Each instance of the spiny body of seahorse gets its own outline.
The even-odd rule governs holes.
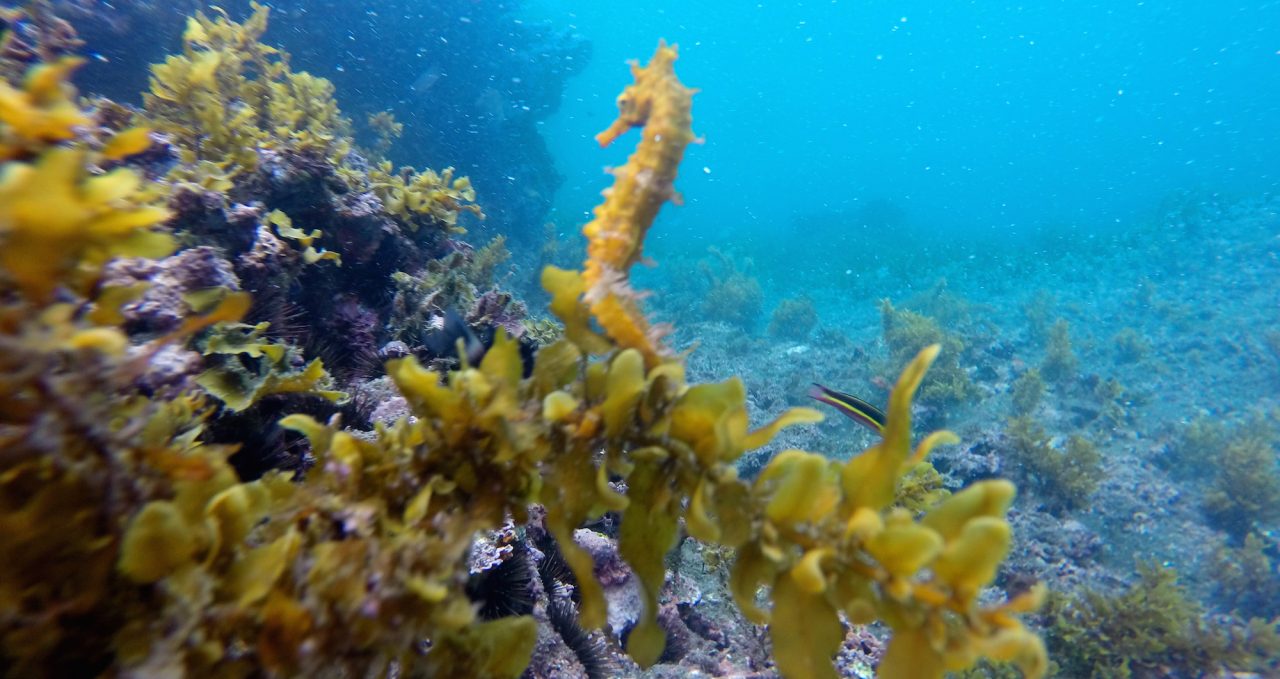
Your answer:
[[[640,296],[628,285],[629,268],[641,259],[643,239],[665,201],[680,201],[673,184],[687,144],[696,140],[691,129],[691,98],[696,91],[682,85],[672,69],[677,56],[676,46],[661,42],[648,65],[642,68],[635,61],[630,65],[635,81],[618,97],[619,117],[595,139],[604,147],[631,128],[642,127],[642,137],[636,149],[625,164],[610,171],[615,177],[614,185],[603,192],[605,200],[593,212],[594,217],[582,230],[588,241],[588,256],[582,276],[587,288],[584,298],[601,327],[619,347],[638,349],[651,367],[670,353],[661,340],[669,329],[649,324],[638,303]]]

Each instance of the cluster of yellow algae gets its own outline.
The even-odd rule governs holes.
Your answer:
[[[657,661],[665,640],[655,615],[668,553],[676,543],[682,519],[691,536],[738,550],[731,581],[738,604],[753,622],[769,622],[779,669],[787,677],[834,677],[831,661],[842,640],[841,612],[855,624],[882,618],[895,633],[879,672],[886,677],[931,677],[982,657],[1015,661],[1032,677],[1044,673],[1044,647],[1012,615],[1034,605],[1034,593],[990,609],[975,603],[1008,549],[1009,527],[1002,517],[1014,493],[999,480],[975,484],[926,512],[922,519],[889,508],[899,478],[950,433],[935,433],[910,450],[910,400],[938,349],[930,347],[911,363],[892,395],[884,441],[844,465],[801,450],[780,453],[752,485],[738,478],[733,463],[744,451],[766,444],[782,426],[819,419],[817,412],[797,408],[750,432],[741,380],[691,386],[650,329],[626,280],[657,208],[669,197],[679,155],[688,140],[688,93],[672,74],[675,49],[662,46],[623,98],[623,115],[604,140],[628,126],[645,125],[644,140],[588,228],[592,245],[584,274],[547,269],[544,278],[566,338],[540,349],[530,378],[525,379],[516,343],[501,337],[480,363],[440,377],[409,358],[387,364],[413,415],[364,438],[296,414],[281,423],[308,436],[317,464],[300,480],[277,472],[252,483],[239,483],[224,460],[232,450],[200,443],[201,421],[210,412],[196,394],[167,400],[143,399],[129,384],[138,367],[118,326],[119,295],[92,289],[100,261],[163,219],[163,211],[141,212],[126,181],[89,189],[84,151],[74,139],[26,149],[0,171],[0,189],[23,180],[27,189],[57,196],[72,216],[53,215],[92,246],[40,239],[43,215],[30,209],[23,192],[0,190],[0,246],[17,254],[0,261],[5,293],[0,326],[0,554],[0,633],[4,665],[20,673],[72,662],[95,672],[237,676],[259,672],[309,675],[518,676],[528,662],[537,633],[528,616],[478,623],[464,591],[465,557],[474,535],[541,502],[580,584],[584,626],[603,626],[606,606],[588,555],[571,540],[574,528],[606,511],[621,511],[620,549],[642,584],[646,607],[627,649],[644,666]],[[179,341],[215,321],[236,321],[248,306],[244,296],[234,295],[153,345]],[[58,255],[42,271],[11,268],[20,254]],[[54,304],[57,289],[81,296],[81,304]],[[760,587],[769,587],[771,612],[756,605]],[[74,169],[31,175],[54,160]],[[611,476],[626,479],[625,496],[608,483]]]
[[[369,158],[380,162],[391,149],[395,141],[403,135],[404,125],[396,120],[392,112],[384,110],[369,115],[366,120],[368,128],[373,132],[376,138],[375,144],[368,151]]]
[[[65,81],[77,62],[67,60],[31,68],[21,89],[0,85],[0,136],[6,161],[0,169],[0,555],[0,665],[15,676],[47,676],[59,668],[104,669],[111,636],[124,620],[147,615],[139,594],[120,587],[117,566],[124,520],[137,512],[146,497],[174,493],[177,480],[235,480],[226,465],[213,463],[231,451],[206,448],[197,441],[203,409],[198,395],[157,402],[140,396],[129,384],[139,365],[165,343],[177,341],[214,322],[237,318],[248,306],[246,297],[232,294],[206,316],[187,320],[178,330],[130,356],[117,309],[133,291],[96,288],[103,263],[115,256],[163,255],[173,248],[170,237],[156,229],[168,213],[146,202],[153,192],[128,168],[92,175],[98,166],[139,148],[137,131],[121,132],[96,151],[79,137],[88,117],[72,113],[75,92]]]
[[[466,232],[456,224],[459,212],[468,211],[480,219],[485,219],[480,207],[473,202],[477,197],[468,177],[453,177],[454,169],[450,167],[439,173],[429,169],[417,172],[407,166],[394,173],[390,161],[383,160],[369,170],[368,175],[371,189],[381,200],[389,213],[404,220],[412,229],[417,230],[416,216],[428,216],[437,224],[456,234]]]
[[[306,393],[337,402],[345,401],[347,393],[330,389],[332,380],[320,358],[313,359],[298,371],[291,367],[297,352],[287,345],[267,342],[254,342],[249,340],[204,350],[206,356],[217,354],[242,354],[258,360],[252,370],[239,361],[231,361],[217,367],[207,369],[196,378],[196,382],[206,391],[220,400],[228,410],[235,412],[246,410],[261,399],[271,395]],[[251,326],[235,324],[219,329],[225,333],[233,333],[246,328],[259,328],[265,324]],[[212,341],[227,336],[223,334],[213,336]]]
[[[345,166],[344,161],[352,149],[349,136],[351,125],[337,107],[332,82],[305,72],[293,72],[286,53],[259,42],[268,25],[269,8],[254,1],[252,15],[242,23],[234,22],[219,8],[213,18],[200,13],[189,19],[183,37],[183,53],[152,67],[149,92],[144,93],[145,118],[150,126],[168,135],[181,150],[184,162],[175,167],[175,179],[225,191],[234,177],[257,168],[260,149],[316,154],[328,160],[353,188],[373,191],[383,202],[388,212],[417,231],[420,216],[448,231],[461,232],[457,224],[458,212],[468,211],[483,219],[473,187],[467,177],[454,177],[452,167],[443,171],[402,169],[394,172],[391,164],[383,160],[364,173]],[[372,123],[388,144],[400,132],[393,118],[376,118]]]
[[[74,91],[66,81],[81,60],[66,57],[56,63],[33,66],[20,89],[0,81],[0,159],[8,160],[0,174],[0,262],[8,279],[34,299],[47,300],[58,283],[84,291],[102,264],[115,256],[160,256],[172,250],[172,239],[149,228],[168,217],[165,209],[149,204],[139,175],[126,167],[90,177],[89,164],[116,159],[149,145],[146,128],[127,130],[107,141],[102,151],[92,152],[83,145],[59,145],[72,139],[90,121],[74,102]]]
[[[350,150],[346,134],[349,124],[336,108],[332,83],[307,73],[291,71],[285,54],[259,41],[267,27],[269,10],[255,1],[252,15],[243,23],[232,22],[219,8],[214,19],[200,13],[189,19],[183,37],[183,53],[152,67],[149,91],[143,94],[146,117],[156,129],[169,135],[184,152],[186,166],[205,162],[230,176],[256,168],[258,148],[287,148],[311,150],[339,159]]]

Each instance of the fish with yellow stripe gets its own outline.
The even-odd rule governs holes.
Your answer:
[[[847,393],[831,389],[815,382],[809,393],[810,397],[825,404],[832,406],[851,419],[879,435],[883,435],[887,419],[886,414],[880,409],[862,399]]]

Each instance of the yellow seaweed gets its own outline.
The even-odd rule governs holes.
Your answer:
[[[152,144],[150,128],[141,126],[122,131],[114,135],[105,143],[101,152],[104,159],[111,160],[119,160],[146,151]]]
[[[136,173],[123,169],[95,177],[88,176],[85,151],[74,148],[54,148],[43,153],[33,162],[12,161],[0,167],[0,267],[5,277],[35,299],[47,300],[59,285],[69,285],[80,291],[86,290],[107,260],[119,256],[157,257],[170,253],[176,244],[167,234],[152,229],[170,216],[166,209],[141,203],[139,197],[141,182]]]

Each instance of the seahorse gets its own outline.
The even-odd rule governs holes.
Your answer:
[[[642,127],[642,138],[625,164],[609,171],[616,178],[612,186],[603,191],[604,201],[593,210],[593,219],[582,228],[588,240],[588,254],[582,278],[587,288],[583,298],[602,329],[620,348],[633,348],[641,352],[650,368],[672,355],[662,340],[671,330],[666,324],[651,325],[638,304],[643,296],[629,286],[629,269],[642,258],[643,239],[664,202],[681,203],[673,184],[687,145],[697,140],[691,129],[691,102],[696,90],[684,86],[673,73],[678,47],[661,42],[645,68],[633,61],[630,68],[635,82],[625,88],[617,100],[619,115],[611,125],[595,137],[603,148],[633,127]]]

